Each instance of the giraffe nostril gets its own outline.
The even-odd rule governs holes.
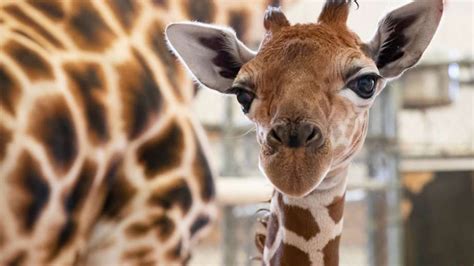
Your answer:
[[[276,125],[270,130],[267,136],[267,141],[270,146],[277,147],[282,145],[289,148],[296,148],[307,147],[318,148],[322,146],[323,140],[322,132],[320,128],[314,124],[305,122],[301,123]]]
[[[311,142],[316,141],[321,138],[321,131],[320,129],[316,127],[312,127],[311,133],[308,136],[306,140],[306,143],[310,143]]]
[[[277,142],[281,144],[282,142],[282,140],[276,131],[277,130],[272,129],[269,133],[269,136],[270,140],[274,140],[272,141]]]
[[[321,147],[324,142],[322,135],[321,129],[319,127],[314,126],[312,129],[311,133],[308,136],[306,140],[306,144],[309,145],[315,145],[317,149],[318,148]]]
[[[311,132],[308,136],[306,140],[306,143],[308,143],[315,139],[319,137],[320,134],[319,133],[314,127]]]

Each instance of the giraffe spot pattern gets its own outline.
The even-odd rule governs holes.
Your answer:
[[[55,244],[52,245],[51,251],[49,257],[50,260],[54,259],[60,252],[65,247],[73,240],[78,225],[77,224],[78,216],[92,186],[97,169],[96,165],[91,161],[86,161],[83,166],[79,175],[72,188],[66,196],[65,194],[63,205],[66,215],[66,222],[59,231]]]
[[[184,136],[182,130],[177,122],[174,121],[169,124],[165,130],[164,130],[157,136],[148,140],[137,149],[137,156],[138,162],[144,167],[146,178],[150,179],[154,178],[157,174],[165,172],[168,170],[175,168],[181,164],[182,151],[184,148]]]
[[[65,194],[64,203],[64,208],[68,210],[69,213],[75,213],[75,210],[81,209],[82,203],[83,205],[81,198],[87,197],[87,192],[90,187],[89,180],[83,184],[74,184],[70,192]],[[199,150],[199,154],[196,159],[205,163],[205,167],[201,167],[197,171],[202,174],[201,177],[203,185],[202,190],[203,197],[209,199],[214,197],[214,189],[212,181],[212,176],[204,156],[201,150]],[[55,10],[51,2],[39,0],[30,1],[31,5],[50,18],[56,20],[65,19],[69,19],[69,16],[65,18],[61,7]],[[72,219],[68,219],[66,223],[61,230],[58,239],[58,245],[62,244],[66,246],[70,241],[72,235],[79,229],[77,223]],[[206,223],[207,217],[200,217],[195,222],[190,230],[197,231]],[[116,175],[112,173],[121,172],[113,167],[106,172],[108,177]],[[74,5],[71,10],[78,13],[75,1],[73,1]],[[84,172],[95,172],[96,169],[88,171],[83,169]],[[88,41],[96,42],[97,37]],[[72,22],[68,22],[70,23],[69,27],[73,27]],[[179,245],[179,249],[174,250],[181,250],[181,245]],[[174,253],[177,254],[182,253],[179,251]],[[162,224],[168,224],[170,223],[162,222]],[[89,168],[84,165],[84,169]],[[93,80],[91,77],[88,81]],[[73,128],[75,124],[72,122]],[[67,116],[70,116],[69,111]]]
[[[317,235],[320,231],[319,225],[316,222],[313,216],[309,210],[302,208],[298,206],[284,204],[281,194],[279,194],[278,199],[279,207],[282,214],[282,222],[284,227],[289,230],[302,237],[306,240],[308,240]]]
[[[199,150],[199,156],[197,156],[199,160],[204,162],[206,166],[196,170],[202,174],[202,189],[204,197],[209,199],[214,196],[214,187],[212,183],[212,176],[208,167],[207,162],[201,150]],[[70,210],[67,212],[75,213],[75,210],[80,209],[81,203],[73,203],[74,199],[81,201],[80,197],[86,197],[87,195],[79,184],[74,184],[74,187],[70,193],[64,198],[64,208]],[[37,1],[30,1],[31,5],[50,18],[58,19],[64,19],[61,8],[54,10],[54,7],[51,2],[39,0]],[[77,230],[77,224],[75,224],[73,220],[68,220],[64,227],[59,231],[60,235],[58,242],[67,244],[73,232]],[[206,223],[206,217],[199,217],[203,219],[197,219],[193,225],[193,231],[199,231],[202,225]],[[107,176],[113,176],[113,173],[120,170],[109,170]],[[89,181],[87,181],[83,186],[90,186]],[[94,172],[95,169],[90,171],[82,170],[85,172]],[[72,10],[76,11],[77,9],[73,5]],[[91,39],[90,42],[96,42],[96,39]],[[181,245],[179,245],[179,250],[181,249]],[[178,254],[182,252],[174,252]],[[51,8],[47,7],[51,5]],[[74,0],[73,3],[76,5]],[[74,27],[70,25],[69,27]],[[198,157],[202,156],[202,158]]]
[[[125,229],[125,234],[129,237],[131,238],[144,236],[146,234],[151,230],[151,228],[149,224],[142,222],[135,222],[131,224]]]
[[[89,1],[72,1],[71,11],[73,11],[67,24],[66,29],[70,34],[72,38],[81,49],[100,52],[108,48],[116,37],[115,35]]]
[[[170,237],[175,229],[175,225],[173,221],[169,218],[166,216],[162,215],[154,218],[151,223],[152,227],[156,229],[157,231],[157,238],[164,242],[165,241]]]
[[[341,196],[336,196],[333,200],[327,207],[330,218],[331,217],[335,224],[336,224],[342,219],[344,207],[344,200],[345,196],[339,197]]]
[[[47,49],[42,43],[38,41],[34,38],[32,37],[30,33],[28,33],[25,31],[21,29],[11,29],[12,34],[13,33],[17,33],[15,34],[20,35],[28,39],[33,43],[34,43],[42,48],[46,50]]]
[[[199,215],[192,224],[190,228],[190,232],[191,236],[195,236],[194,235],[208,224],[209,224],[210,220],[209,216],[205,215]]]
[[[127,179],[123,172],[122,165],[123,162],[122,159],[116,156],[109,163],[105,176],[104,190],[106,194],[103,207],[101,212],[105,217],[112,218],[119,216],[126,206],[136,193],[137,189],[132,186]]]
[[[196,142],[197,147],[196,153],[193,165],[193,172],[197,181],[199,185],[200,195],[203,201],[211,201],[215,196],[215,186],[213,176],[209,164],[200,144],[196,138]]]
[[[4,51],[11,56],[14,61],[23,69],[31,80],[50,79],[54,77],[50,64],[40,55],[36,52],[22,44],[16,41],[9,41],[4,47]]]
[[[120,23],[126,32],[130,33],[133,27],[135,22],[138,18],[141,7],[139,1],[129,0],[109,0],[108,3],[114,13],[116,18]]]
[[[7,148],[9,143],[12,139],[12,132],[0,124],[0,162],[4,159],[7,153]]]
[[[66,214],[66,221],[62,228],[60,229],[55,243],[52,247],[49,257],[50,261],[57,256],[60,252],[65,247],[73,240],[77,227],[77,222],[80,211],[83,206],[94,180],[97,169],[96,165],[91,161],[86,161],[82,167],[81,171],[71,190],[64,198],[63,207]]]
[[[65,17],[65,13],[62,4],[62,0],[29,0],[28,3],[37,9],[49,18],[56,21],[59,20],[63,19]]]
[[[186,9],[190,20],[202,22],[207,22],[209,23],[213,21],[215,16],[216,10],[216,8],[212,0],[203,0],[199,1],[189,0],[185,0],[184,3]]]
[[[184,179],[180,179],[165,188],[160,188],[156,191],[152,192],[152,194],[148,200],[148,203],[152,206],[160,206],[167,210],[171,208],[176,205],[180,207],[184,214],[188,212],[192,204],[192,197],[190,189],[188,185]]]
[[[133,238],[137,238],[146,236],[150,232],[154,231],[159,239],[163,241],[167,240],[172,234],[175,228],[174,222],[171,219],[164,215],[158,215],[160,216],[150,217],[150,220],[146,221],[137,221],[132,223],[125,228],[125,233],[127,237]]]
[[[0,107],[8,112],[13,115],[15,115],[15,108],[21,95],[21,89],[19,84],[17,80],[7,71],[6,66],[0,63]],[[1,157],[1,148],[0,150],[0,159]]]
[[[150,46],[152,50],[156,55],[159,60],[166,66],[165,70],[167,75],[166,75],[170,82],[173,87],[173,91],[178,98],[182,97],[180,90],[185,89],[179,86],[179,78],[178,71],[180,66],[175,56],[170,52],[165,40],[164,36],[164,32],[165,26],[162,22],[156,21],[149,26],[149,32],[147,35],[149,39],[148,41]]]
[[[23,152],[18,159],[18,163],[16,168],[13,173],[9,176],[8,181],[12,187],[9,197],[9,201],[12,203],[10,206],[13,212],[21,223],[22,228],[27,232],[31,232],[40,216],[48,201],[50,196],[50,189],[47,182],[43,176],[39,165],[30,154]]]
[[[282,242],[276,251],[275,254],[270,261],[270,265],[291,266],[296,265],[300,266],[311,265],[309,257],[306,252],[302,251],[296,247]],[[324,264],[326,266],[328,265]]]
[[[339,247],[340,235],[329,241],[323,249],[322,251],[323,255],[324,265],[327,266],[335,266],[339,265]]]
[[[22,11],[18,6],[15,6],[11,5],[13,6],[8,6],[2,9],[17,19],[20,23],[24,24],[27,28],[34,30],[38,34],[44,38],[51,44],[56,47],[60,49],[64,48],[64,47],[60,41],[51,33]]]
[[[48,98],[40,98],[36,101],[35,105],[30,114],[31,121],[29,127],[29,133],[36,138],[39,142],[43,144],[48,154],[51,161],[55,163],[56,167],[63,173],[69,169],[77,155],[78,151],[78,147],[77,138],[74,125],[69,108],[63,97],[58,95],[53,96],[48,96]]]
[[[123,106],[123,120],[125,123],[127,134],[130,139],[133,139],[139,136],[146,128],[152,118],[156,118],[162,106],[162,97],[159,86],[155,81],[151,71],[137,52],[134,52],[135,57],[131,61],[117,67],[117,72],[119,79],[121,99]]]
[[[75,63],[64,64],[64,70],[69,79],[69,87],[76,99],[83,107],[83,113],[86,119],[87,127],[88,131],[91,135],[91,139],[96,142],[103,142],[107,140],[109,136],[109,131],[107,125],[107,110],[105,105],[100,101],[99,94],[105,94],[106,90],[105,79],[105,75],[99,64],[89,63],[83,63],[79,64]]]
[[[83,165],[80,173],[68,195],[64,198],[64,208],[68,214],[79,213],[85,201],[92,186],[97,170],[97,166],[91,161],[87,160]]]
[[[66,222],[60,230],[55,244],[54,245],[50,253],[49,258],[50,261],[54,259],[60,252],[62,250],[64,250],[67,245],[67,244],[71,242],[75,233],[77,229],[77,223],[71,218],[73,217],[68,216],[66,220]]]

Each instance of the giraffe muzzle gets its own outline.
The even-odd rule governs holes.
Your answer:
[[[265,143],[261,148],[259,165],[264,174],[277,190],[286,195],[296,197],[301,197],[306,195],[316,188],[323,180],[331,166],[332,156],[332,151],[329,139],[324,137],[325,136],[321,128],[315,124],[306,122],[290,123],[285,122],[274,126],[267,134]]]

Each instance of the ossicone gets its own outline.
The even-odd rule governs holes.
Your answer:
[[[264,19],[264,27],[267,32],[269,31],[273,33],[275,33],[281,29],[282,28],[288,26],[290,26],[290,24],[286,17],[279,7],[275,7],[269,6],[265,12]]]
[[[334,24],[345,25],[347,21],[349,13],[350,7],[354,2],[358,6],[357,0],[327,0],[320,15],[319,14],[318,22],[328,24]]]

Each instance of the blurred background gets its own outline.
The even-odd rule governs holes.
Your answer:
[[[448,0],[440,27],[421,62],[397,81],[389,84],[372,109],[368,136],[363,151],[358,155],[349,172],[349,189],[347,193],[341,249],[341,265],[474,265],[474,25],[474,2],[469,0]],[[200,88],[194,108],[205,127],[211,143],[214,164],[219,174],[217,185],[221,220],[193,254],[190,265],[259,265],[258,261],[249,260],[257,254],[254,246],[254,230],[257,209],[269,206],[265,202],[270,198],[271,186],[258,171],[258,149],[252,125],[243,116],[235,99]],[[359,1],[360,7],[352,10],[348,25],[364,40],[370,40],[381,17],[389,11],[409,1],[366,0]],[[322,7],[323,1],[296,0],[285,6],[284,11],[291,22],[314,22]],[[257,24],[254,30],[240,37],[249,45],[256,49],[260,40],[263,25]],[[240,20],[228,22],[238,30]]]

